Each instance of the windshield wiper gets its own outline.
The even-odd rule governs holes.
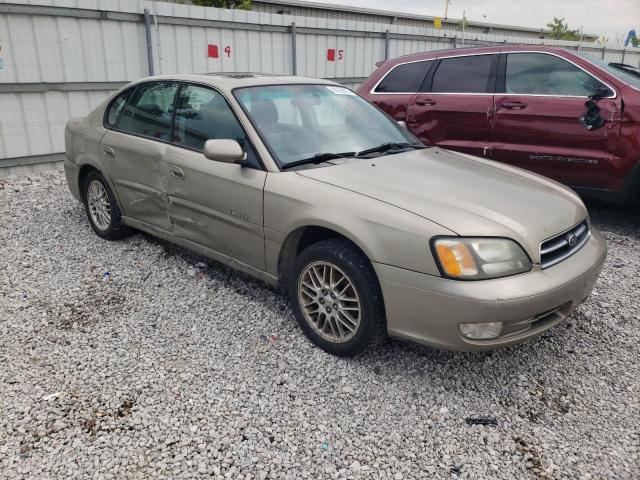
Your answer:
[[[358,152],[356,156],[360,157],[366,155],[373,153],[380,153],[392,150],[398,150],[410,148],[422,149],[427,147],[425,145],[414,143],[400,143],[391,142],[387,143],[384,143],[378,146],[374,147]]]
[[[281,169],[287,169],[298,166],[308,164],[315,164],[325,162],[325,161],[340,158],[351,157],[356,155],[356,152],[346,152],[340,153],[327,152],[323,153],[319,153],[307,158],[288,163],[282,166]]]

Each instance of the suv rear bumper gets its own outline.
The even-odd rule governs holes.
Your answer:
[[[538,265],[529,273],[492,280],[476,281],[457,281],[374,263],[383,293],[387,316],[388,335],[444,349],[460,351],[485,350],[520,342],[537,335],[559,323],[584,301],[591,291],[603,266],[606,255],[606,244],[599,232],[593,231],[590,239],[578,252],[554,266],[541,271]],[[467,339],[460,334],[459,323],[492,322],[505,322],[503,333],[497,339],[477,341]]]

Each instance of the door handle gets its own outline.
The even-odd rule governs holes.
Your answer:
[[[116,156],[115,153],[115,152],[112,148],[107,146],[103,146],[103,152],[105,156],[113,158]]]
[[[415,103],[419,106],[431,106],[436,104],[436,101],[429,99],[425,99],[421,100],[417,100]]]
[[[184,180],[185,176],[183,170],[180,168],[176,166],[171,165],[170,168],[170,175],[175,178],[182,180]]]
[[[513,109],[522,109],[526,107],[526,104],[517,101],[509,102],[511,101],[506,101],[501,104],[502,108]]]

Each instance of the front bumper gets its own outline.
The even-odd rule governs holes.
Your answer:
[[[541,271],[537,265],[532,272],[493,280],[473,281],[456,281],[377,263],[373,264],[380,281],[386,309],[389,336],[405,339],[440,348],[459,351],[485,350],[520,342],[537,335],[559,323],[588,297],[603,266],[607,251],[604,239],[598,232],[593,231],[590,239],[578,252],[556,265]],[[459,331],[459,323],[491,322],[504,321],[505,327],[499,338],[477,341],[464,338]]]

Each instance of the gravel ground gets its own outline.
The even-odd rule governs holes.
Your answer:
[[[639,329],[640,213],[592,204],[593,223],[606,235],[611,253],[593,295],[568,321],[530,343],[485,354],[453,354],[396,341],[352,360],[335,358],[310,345],[299,330],[283,297],[264,285],[210,261],[140,233],[119,242],[102,241],[90,230],[82,206],[69,195],[61,172],[49,172],[36,177],[0,180],[0,393],[0,478],[157,478],[309,479],[536,478],[640,478],[640,336]],[[485,425],[469,424],[469,418],[483,418]]]

